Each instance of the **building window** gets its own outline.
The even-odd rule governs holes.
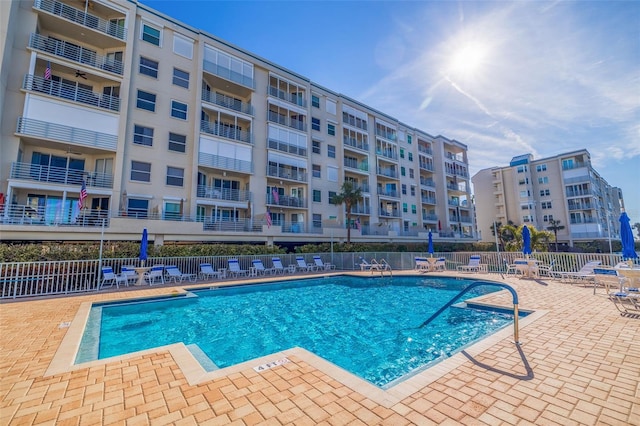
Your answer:
[[[517,167],[517,173],[523,173],[527,172],[527,167],[523,165]]]
[[[411,162],[413,162],[413,153],[409,152],[408,155],[408,160]]]
[[[550,196],[550,190],[548,189],[543,189],[545,190],[540,190],[540,196]]]
[[[538,183],[541,184],[548,184],[549,182],[549,180],[547,176],[543,176],[545,177],[539,177],[538,179]]]
[[[320,131],[320,119],[313,117],[312,118],[312,130]]]
[[[187,108],[188,108],[187,104],[185,104],[174,100],[172,101],[171,112],[171,116],[180,119],[186,120],[187,118]]]
[[[335,125],[330,123],[328,123],[327,126],[327,131],[328,135],[335,136]]]
[[[150,59],[141,56],[139,64],[139,73],[155,78],[159,77],[158,76],[158,67],[159,63]]]
[[[134,181],[146,182],[150,182],[151,164],[137,161],[131,161],[131,172],[130,179]]]
[[[127,198],[127,208],[126,206],[127,215],[132,217],[139,218],[147,218],[148,214],[148,210],[149,200],[132,198]]]
[[[336,148],[334,145],[328,144],[327,147],[327,154],[329,158],[335,158],[336,156]]]
[[[172,186],[177,186],[182,187],[184,183],[184,169],[175,167],[167,166],[167,171],[166,184]]]
[[[319,108],[320,108],[320,100],[318,96],[314,95],[312,95],[311,99],[312,107]]]
[[[406,176],[406,170],[404,166],[401,166],[401,176]]]
[[[178,34],[174,34],[173,43],[173,52],[188,59],[192,59],[193,53],[193,48],[194,42],[192,39],[182,36]]]
[[[316,140],[312,141],[312,152],[316,154],[321,154],[321,147],[319,146],[322,144],[318,141],[314,141]]]
[[[313,201],[316,202],[321,202],[321,191],[319,190],[313,190]]]
[[[411,210],[412,214],[416,214],[417,213],[417,209],[415,204],[414,206],[412,203],[411,208]]]
[[[334,201],[335,196],[336,198],[337,193],[334,191],[328,191],[328,197],[330,204],[335,204]]]
[[[405,195],[407,194],[407,188],[406,184],[402,184],[401,187],[402,194]]]
[[[138,89],[137,94],[137,102],[136,104],[137,108],[143,109],[148,111],[155,112],[156,95],[151,93],[146,92]]]
[[[186,152],[186,136],[184,135],[177,134],[170,132],[169,135],[169,143],[168,148],[170,151],[181,152],[183,153]]]
[[[546,201],[548,202],[542,202],[541,204],[541,208],[544,209],[551,209],[552,207],[552,202],[550,201]]]
[[[404,213],[407,213],[408,211],[408,207],[407,203],[403,203],[402,205],[402,209]]]
[[[312,221],[313,227],[317,228],[321,228],[322,226],[322,215],[320,214],[313,214],[312,219]]]
[[[411,196],[415,196],[416,194],[416,187],[413,185],[411,185],[410,190],[410,194]]]
[[[536,168],[537,172],[539,172],[546,171],[547,169],[547,168],[546,164],[540,164],[542,165],[537,165]]]
[[[412,144],[412,137],[411,135],[407,135],[407,142],[408,144]]]
[[[410,168],[409,169],[409,176],[410,178],[414,178],[414,169]]]
[[[174,68],[173,71],[173,84],[187,89],[189,88],[189,73],[176,68]]]
[[[153,137],[154,129],[152,128],[142,126],[138,125],[134,125],[134,135],[133,140],[134,144],[142,145],[147,146],[153,146]]]
[[[312,176],[315,178],[321,178],[321,166],[317,164],[313,164],[312,167]]]
[[[405,150],[402,148],[400,148],[400,158],[404,159],[405,157]]]
[[[145,41],[157,46],[160,46],[161,42],[161,30],[157,29],[146,24],[142,24],[142,34],[141,38]]]

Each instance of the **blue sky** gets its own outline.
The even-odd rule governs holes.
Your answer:
[[[591,153],[593,166],[611,185],[621,187],[632,223],[640,222],[640,1],[519,1],[513,2],[467,1],[141,1],[144,4],[297,73],[329,89],[362,102],[433,135],[441,134],[468,145],[471,174],[488,167],[506,165],[513,156],[531,152],[538,159],[586,147]]]

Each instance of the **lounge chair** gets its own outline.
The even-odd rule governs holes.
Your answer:
[[[315,264],[307,263],[306,262],[303,256],[297,256],[296,259],[297,264],[296,266],[296,270],[307,272],[318,270]]]
[[[170,282],[172,281],[176,283],[181,282],[188,280],[192,282],[195,282],[198,276],[195,274],[182,273],[176,265],[166,266],[165,270],[166,278],[166,282]]]
[[[607,294],[608,294],[613,290],[622,290],[622,279],[618,275],[617,270],[610,268],[594,268],[593,272],[595,276],[594,279],[595,284],[594,287],[594,295],[597,287],[600,286],[604,287]]]
[[[246,270],[240,269],[240,267],[238,259],[229,259],[228,262],[230,275],[236,277],[243,275],[241,276],[246,276],[248,271]]]
[[[128,282],[133,282],[131,283],[135,284],[139,278],[139,276],[136,272],[133,266],[123,266],[122,269],[122,275],[126,276]]]
[[[479,272],[482,268],[480,264],[481,259],[480,255],[472,255],[469,260],[469,261],[468,265],[461,265],[457,267],[457,270],[461,272]]]
[[[318,270],[323,270],[327,271],[331,270],[335,270],[335,265],[334,265],[330,263],[324,263],[322,259],[319,255],[317,255],[313,257],[315,264]]]
[[[538,270],[539,276],[553,277],[552,276],[553,272],[556,272],[554,271],[555,263],[555,259],[553,259],[548,265],[542,264],[538,265]]]
[[[284,274],[286,270],[287,272],[291,273],[295,272],[295,266],[286,268],[284,267],[280,258],[278,257],[273,257],[272,259],[274,274],[279,274],[277,273]]]
[[[216,278],[222,278],[222,273],[219,271],[215,271],[210,263],[203,263],[201,264],[200,265],[200,271],[199,276],[201,279]]]
[[[371,269],[372,273],[374,271],[382,271],[391,270],[391,266],[383,259],[379,262],[375,259],[371,259],[371,265],[373,266]]]
[[[128,286],[128,281],[126,276],[121,274],[115,274],[112,267],[102,267],[102,272],[103,278],[100,285],[101,289],[105,287],[108,283],[110,288],[115,284],[118,289],[121,282],[126,286]]]
[[[416,255],[415,260],[415,270],[421,272],[431,271],[431,265],[427,259],[426,257],[417,257]]]
[[[145,272],[143,276],[144,281],[148,282],[150,286],[157,282],[155,281],[159,281],[163,284],[165,283],[164,276],[164,265],[154,265],[149,271]]]
[[[446,258],[444,257],[439,257],[441,258],[437,258],[435,264],[434,262],[433,270],[436,271],[446,271]]]
[[[261,259],[255,259],[253,260],[252,261],[253,267],[256,272],[256,274],[260,275],[273,274],[276,272],[273,268],[265,268],[265,267]]]
[[[359,264],[361,271],[365,271],[372,270],[373,268],[377,268],[372,264],[367,261],[362,257],[360,257],[360,264]]]
[[[626,292],[621,292],[613,292],[609,294],[609,298],[614,304],[619,311],[620,311],[621,315],[627,315],[640,316],[640,299],[639,295],[635,294],[631,294]]]
[[[552,277],[560,280],[564,282],[574,282],[587,283],[594,280],[595,276],[593,272],[594,268],[601,264],[601,261],[590,261],[585,264],[582,267],[579,271],[575,272],[559,272],[557,271],[552,273]]]

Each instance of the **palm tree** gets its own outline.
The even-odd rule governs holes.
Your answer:
[[[558,251],[557,240],[557,235],[558,231],[563,229],[566,227],[560,224],[561,221],[559,220],[550,219],[549,222],[550,226],[546,227],[548,228],[546,229],[554,232],[555,242],[555,249],[556,253]]]
[[[341,204],[345,204],[347,231],[347,243],[350,244],[351,216],[351,212],[353,205],[357,204],[362,198],[362,192],[361,188],[355,188],[352,181],[344,181],[341,188],[341,193],[337,194],[332,198],[331,202],[336,205]]]

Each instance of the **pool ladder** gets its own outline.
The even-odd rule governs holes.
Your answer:
[[[391,266],[386,260],[382,258],[379,262],[374,259],[373,260],[377,266],[377,268],[380,272],[381,273],[381,277],[384,276],[384,271],[388,271],[390,276],[392,276],[392,270]],[[372,275],[374,271],[372,267]]]

